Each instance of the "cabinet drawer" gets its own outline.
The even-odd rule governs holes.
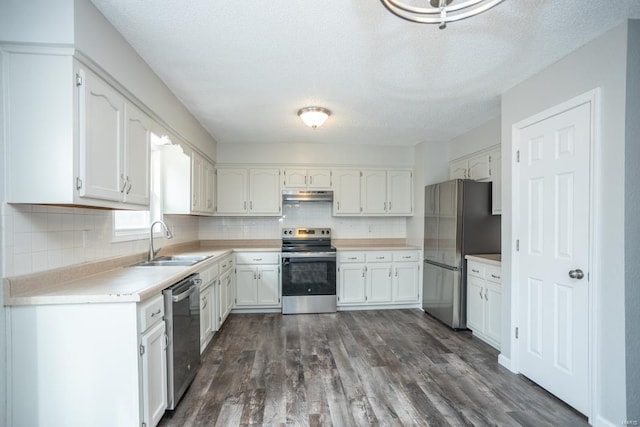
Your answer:
[[[160,294],[140,304],[138,311],[139,315],[139,328],[140,332],[144,332],[156,323],[162,320],[164,315],[164,299],[163,294]]]
[[[485,278],[485,274],[486,266],[483,264],[476,262],[472,261],[468,261],[467,264],[468,269],[467,272],[468,275],[480,278]]]
[[[339,252],[339,261],[342,263],[355,263],[360,262],[360,263],[365,261],[365,253],[363,252],[349,251],[345,251],[343,252]]]
[[[236,264],[279,264],[279,260],[280,252],[240,252],[236,254]]]
[[[501,268],[492,266],[487,266],[486,269],[486,280],[500,284],[501,284]]]
[[[391,262],[393,257],[392,252],[384,251],[377,251],[375,252],[367,252],[366,255],[366,261],[369,262]]]
[[[222,260],[219,264],[220,272],[221,274],[230,269],[235,265],[235,261],[233,257],[232,256],[228,256],[228,257]]]
[[[396,262],[400,262],[419,261],[420,259],[420,252],[418,251],[399,251],[393,253],[393,260]]]

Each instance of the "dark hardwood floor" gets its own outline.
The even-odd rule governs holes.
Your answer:
[[[203,366],[175,412],[166,412],[160,426],[269,426],[288,425],[313,426],[490,426],[587,426],[585,418],[524,377],[512,374],[497,363],[498,351],[471,336],[470,332],[454,332],[419,310],[380,310],[307,315],[256,314],[231,315],[203,354]]]

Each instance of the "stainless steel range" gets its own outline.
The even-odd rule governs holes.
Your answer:
[[[336,249],[331,246],[331,228],[286,228],[282,232],[282,314],[320,313],[336,311]]]

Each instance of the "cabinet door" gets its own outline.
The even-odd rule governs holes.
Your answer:
[[[366,300],[369,303],[389,303],[392,299],[392,263],[371,263],[366,266],[367,291]]]
[[[136,107],[127,101],[125,104],[125,127],[124,150],[124,170],[126,182],[125,195],[125,202],[149,207],[150,199],[150,119],[141,111]]]
[[[343,170],[335,172],[335,178],[336,190],[334,196],[334,215],[346,215],[359,214],[361,213],[360,196],[361,189],[360,184],[360,170]]]
[[[235,301],[238,306],[243,306],[258,305],[258,271],[257,267],[249,265],[239,265],[237,268],[236,295]]]
[[[284,182],[283,184],[284,188],[303,188],[307,187],[307,169],[284,169]]]
[[[227,302],[225,318],[226,318],[236,304],[234,302],[236,297],[236,277],[233,272],[234,271],[229,271],[227,279]]]
[[[214,286],[209,285],[205,290],[200,292],[200,332],[201,354],[214,331],[214,314],[215,312],[214,305],[215,307]]]
[[[280,173],[279,169],[250,169],[250,182],[249,213],[259,215],[266,215],[268,214],[277,215],[281,213],[282,196],[280,186]]]
[[[467,170],[468,164],[467,159],[455,161],[450,163],[449,170],[449,179],[464,179],[468,178]]]
[[[502,297],[500,285],[487,281],[485,289],[485,335],[491,340],[495,342],[499,348],[501,340],[501,331],[502,327],[501,316]]]
[[[213,165],[205,160],[203,168],[203,175],[204,185],[202,186],[203,190],[202,198],[204,201],[204,212],[212,214],[214,213],[214,204],[215,182],[215,170]]]
[[[331,189],[331,169],[308,169],[308,187],[316,189]]]
[[[388,200],[387,213],[394,215],[413,215],[413,180],[411,171],[389,171],[387,174],[387,196]]]
[[[143,414],[143,418],[142,422],[149,426],[155,426],[159,422],[163,415],[167,406],[167,363],[165,329],[165,322],[159,322],[141,338],[141,344],[144,349],[141,359]]]
[[[192,199],[191,208],[192,212],[202,212],[204,208],[204,201],[202,197],[204,192],[203,189],[203,180],[202,178],[204,170],[204,159],[194,151],[192,154],[191,181],[191,195]]]
[[[339,304],[361,304],[365,303],[366,297],[365,264],[354,263],[356,264],[342,264],[340,267],[340,281],[339,285],[340,287]]]
[[[364,170],[362,176],[361,183],[362,187],[361,191],[362,203],[362,211],[366,214],[386,214],[387,210],[387,186],[386,171],[368,171]]]
[[[79,124],[80,129],[79,156],[79,174],[82,181],[79,191],[79,196],[114,201],[122,201],[126,179],[123,163],[124,132],[123,128],[124,106],[124,98],[108,84],[90,72],[85,72],[85,84],[81,86],[79,103],[80,107]]]
[[[419,292],[420,276],[419,263],[402,262],[394,264],[394,294],[393,298],[394,302],[419,302]]]
[[[218,169],[216,175],[216,214],[241,214],[246,213],[248,208],[247,201],[248,173],[246,169],[223,169]]]
[[[489,154],[482,154],[468,160],[468,178],[478,181],[489,181],[491,177],[490,174],[490,169]]]
[[[490,167],[492,186],[492,214],[497,215],[501,214],[502,199],[501,196],[502,186],[501,151],[497,150],[491,153],[490,160]]]
[[[279,282],[280,284],[279,265],[266,265],[264,266],[260,266],[258,270],[258,305],[269,305],[271,306],[280,304],[280,289]]]
[[[467,275],[467,327],[472,330],[480,333],[484,333],[484,294],[485,290],[484,289],[485,281],[476,277]]]

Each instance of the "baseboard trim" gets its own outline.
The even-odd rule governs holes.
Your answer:
[[[604,418],[600,415],[597,415],[593,424],[594,427],[616,427],[620,425],[619,423],[614,423]]]
[[[516,373],[518,373],[514,371],[511,366],[511,359],[505,356],[501,353],[498,357],[498,363],[512,372]]]

